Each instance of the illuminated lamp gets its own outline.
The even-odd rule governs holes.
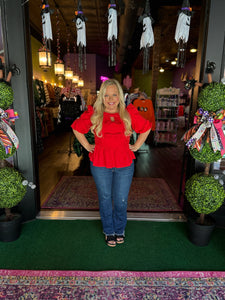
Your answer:
[[[73,70],[72,72],[71,68],[67,68],[65,71],[65,78],[71,80],[72,80],[73,76]]]
[[[41,69],[46,69],[51,67],[51,53],[49,49],[44,46],[38,50],[39,63],[39,67],[43,68]]]
[[[84,81],[80,78],[78,82],[78,86],[81,87],[85,86],[84,85]]]
[[[79,77],[78,75],[74,75],[72,78],[72,82],[75,83],[77,83],[78,85]]]
[[[62,60],[58,59],[57,60],[54,65],[54,69],[55,75],[64,75],[64,64]]]

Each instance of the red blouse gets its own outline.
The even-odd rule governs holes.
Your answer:
[[[95,134],[95,148],[93,153],[89,152],[89,157],[92,162],[94,166],[100,167],[113,168],[117,168],[126,167],[130,165],[135,158],[134,154],[129,148],[130,137],[124,135],[125,127],[123,122],[120,118],[119,113],[110,113],[104,112],[103,119],[102,133],[102,137],[98,137]],[[141,116],[136,108],[131,104],[126,108],[130,115],[132,128],[135,132],[139,133],[143,133],[147,131],[151,128],[152,124]],[[88,106],[88,109],[79,117],[81,118],[75,120],[71,126],[75,130],[81,133],[85,134],[89,131],[92,124],[90,119],[94,111],[92,106]]]

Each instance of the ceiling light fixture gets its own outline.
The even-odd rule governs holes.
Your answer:
[[[81,77],[78,82],[78,86],[81,87],[83,87],[84,86],[84,82]]]
[[[72,78],[72,82],[78,84],[79,78],[79,76],[78,75],[74,75]]]
[[[43,45],[38,51],[39,63],[39,67],[43,69],[45,70],[43,71],[47,71],[46,69],[50,68],[51,66],[51,51]]]
[[[176,61],[174,60],[175,61],[171,61],[172,66],[173,65],[176,65]]]
[[[190,50],[191,53],[196,53],[197,51],[197,49],[195,48],[193,48],[191,49]]]
[[[159,70],[159,72],[163,73],[165,70],[165,69],[161,67]]]

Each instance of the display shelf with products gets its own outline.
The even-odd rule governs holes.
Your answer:
[[[175,88],[165,88],[157,90],[156,96],[155,111],[156,128],[154,136],[154,140],[155,144],[161,143],[176,144],[177,140],[178,115],[179,104],[180,98],[180,90]]]

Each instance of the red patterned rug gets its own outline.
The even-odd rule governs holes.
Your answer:
[[[96,187],[92,176],[64,176],[59,182],[49,196],[41,208],[84,210],[98,210],[98,199]],[[128,211],[147,212],[151,212],[182,211],[165,180],[161,178],[138,178],[134,177],[132,183],[129,195],[128,204]]]
[[[169,299],[173,300],[180,299],[180,300],[225,299],[225,272],[181,272],[177,271],[173,272],[146,272],[112,271],[93,272],[87,271],[34,271],[12,270],[0,270],[0,299],[59,299],[105,299],[109,300],[116,299]]]

